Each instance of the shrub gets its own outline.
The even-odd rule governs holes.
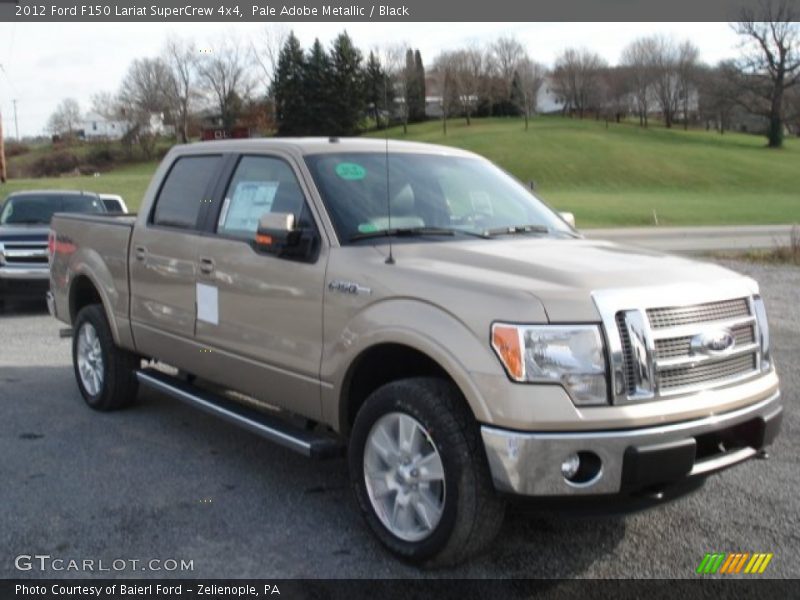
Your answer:
[[[11,142],[6,144],[5,149],[6,158],[10,158],[21,155],[26,154],[30,151],[30,147],[25,144],[18,142]]]
[[[49,154],[37,159],[31,166],[31,174],[35,177],[46,177],[57,176],[66,173],[75,171],[80,162],[77,156],[72,152],[61,150]]]

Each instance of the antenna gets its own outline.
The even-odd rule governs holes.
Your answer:
[[[391,200],[390,185],[389,162],[389,150],[388,113],[389,109],[388,100],[388,77],[384,76],[384,104],[387,111],[387,122],[385,128],[385,154],[386,176],[386,197],[388,224],[387,229],[391,230],[392,226],[391,219]],[[392,241],[391,234],[388,236],[389,254],[385,262],[387,264],[394,264]],[[376,111],[376,115],[379,115],[379,111]]]

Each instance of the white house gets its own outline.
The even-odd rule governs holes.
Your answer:
[[[107,139],[116,140],[121,138],[127,130],[126,122],[108,119],[96,113],[87,113],[78,128],[83,131],[83,134],[86,140],[99,139]]]
[[[113,140],[121,139],[130,128],[130,123],[122,120],[117,120],[109,119],[96,113],[87,113],[85,116],[78,129],[83,131],[83,135],[86,140],[98,140],[102,139]],[[158,135],[168,135],[174,133],[174,127],[170,125],[165,124],[164,115],[159,113],[152,113],[150,117],[148,128],[151,133]]]

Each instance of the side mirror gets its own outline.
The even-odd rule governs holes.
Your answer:
[[[260,217],[258,227],[254,241],[254,247],[257,251],[274,255],[280,257],[307,260],[314,258],[318,245],[316,232],[297,228],[294,215],[289,213],[266,213]]]
[[[562,219],[566,222],[573,228],[577,227],[576,226],[575,218],[573,213],[569,212],[561,212],[559,213]]]

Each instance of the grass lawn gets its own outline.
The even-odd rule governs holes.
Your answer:
[[[103,173],[98,176],[70,176],[46,178],[16,179],[11,179],[4,185],[0,185],[0,198],[4,198],[9,193],[20,190],[45,189],[74,189],[90,191],[101,193],[112,193],[122,195],[132,213],[137,210],[143,196],[158,162],[148,162],[124,166],[109,172]]]
[[[765,138],[759,136],[664,128],[656,125],[644,130],[633,124],[617,124],[557,117],[537,117],[526,132],[521,119],[476,119],[467,127],[463,119],[448,121],[448,136],[443,136],[440,121],[411,125],[406,136],[399,127],[390,130],[389,137],[459,146],[488,157],[523,181],[535,180],[538,194],[557,209],[575,212],[579,227],[654,225],[654,211],[660,225],[764,224],[800,222],[800,138],[787,138],[784,150],[765,149]],[[0,189],[0,197],[13,190],[41,188],[73,188],[122,194],[132,211],[137,209],[157,163],[153,162],[123,167],[96,177],[72,177],[12,180]],[[381,138],[383,132],[369,134]]]
[[[644,130],[633,124],[608,124],[603,122],[555,117],[537,117],[526,132],[520,119],[480,119],[467,126],[463,119],[448,121],[448,135],[444,137],[440,121],[411,125],[405,137],[400,127],[390,130],[390,138],[452,145],[476,152],[494,161],[523,181],[535,181],[538,195],[558,209],[574,212],[580,227],[640,225],[654,225],[654,211],[660,225],[753,224],[788,223],[800,221],[800,139],[787,139],[784,150],[765,149],[765,138],[753,135],[676,129],[669,130],[656,125]]]

